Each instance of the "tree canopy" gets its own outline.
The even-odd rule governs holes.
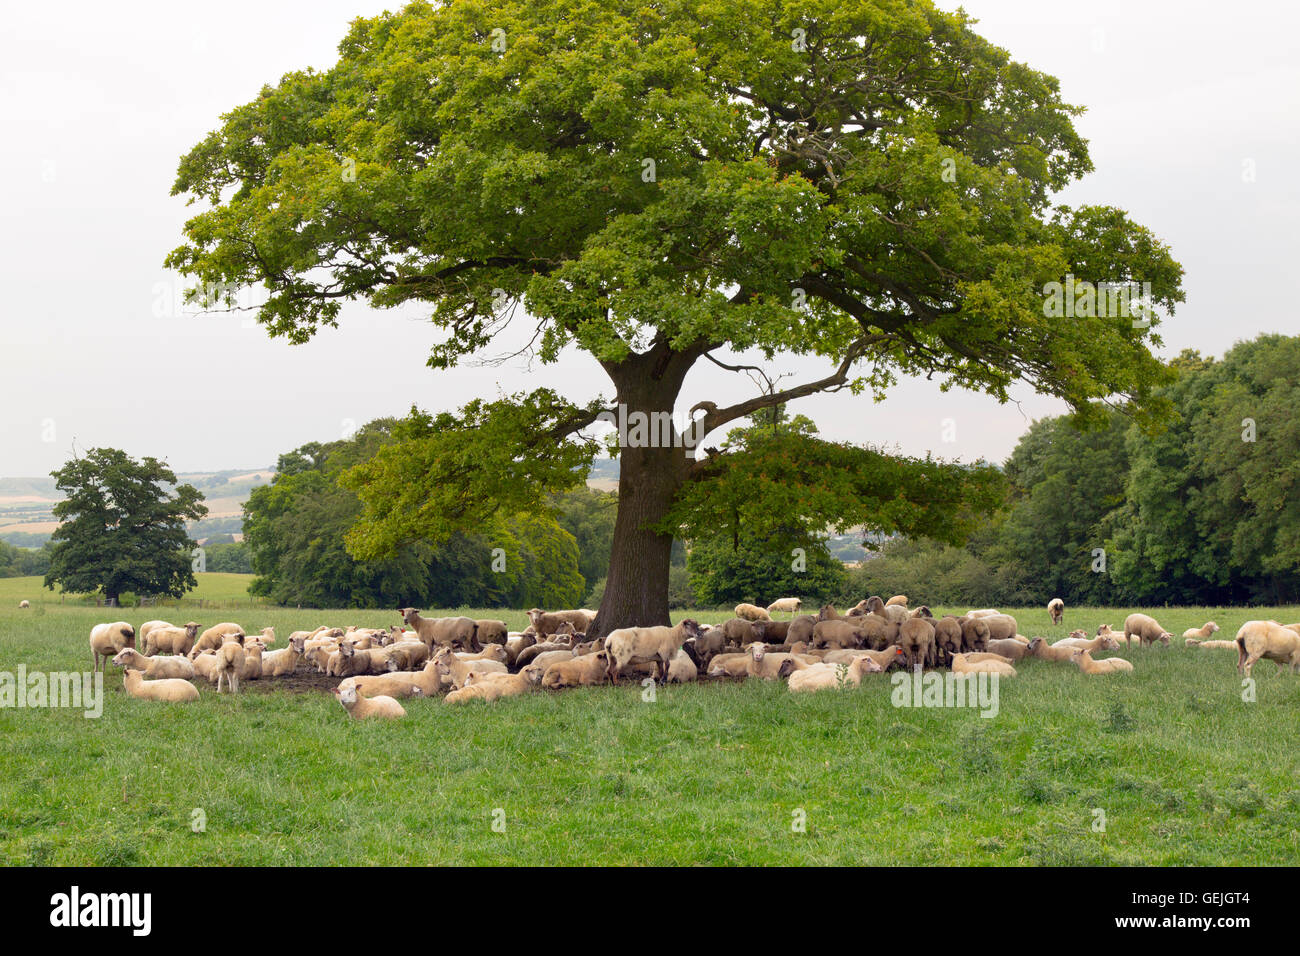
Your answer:
[[[208,512],[197,489],[180,483],[165,463],[148,456],[138,462],[119,449],[93,449],[52,473],[58,489],[67,496],[53,507],[53,517],[62,522],[51,538],[50,566],[44,584],[51,589],[58,583],[67,592],[100,592],[114,604],[123,592],[179,597],[197,585],[192,566],[194,543],[187,531],[186,522],[199,520]]]
[[[826,390],[881,398],[899,375],[925,375],[1004,399],[1018,379],[1067,402],[1081,423],[1104,424],[1106,405],[1122,404],[1138,420],[1158,418],[1169,408],[1157,391],[1171,375],[1151,354],[1161,313],[1182,300],[1181,269],[1155,235],[1115,207],[1054,205],[1053,194],[1093,167],[1054,78],[1025,66],[974,32],[967,14],[941,12],[924,0],[675,0],[651,5],[625,0],[448,0],[354,21],[332,69],[292,72],[237,109],[183,159],[173,191],[204,203],[167,263],[198,281],[198,297],[232,300],[239,286],[263,285],[269,297],[257,316],[271,334],[299,342],[336,323],[342,303],[357,298],[380,308],[420,301],[440,333],[428,363],[443,369],[477,353],[510,321],[535,322],[534,355],[549,363],[571,346],[589,353],[608,374],[617,404],[636,412],[671,411],[687,374],[703,358],[732,373],[746,369],[728,353],[820,357],[829,374],[725,406],[703,401],[693,409],[702,436],[760,410]],[[364,506],[350,545],[363,558],[392,552],[404,541],[446,534],[541,501],[600,450],[585,430],[612,406],[608,398],[582,406],[540,389],[452,413],[412,415],[402,440],[349,478]],[[700,520],[706,484],[745,473],[718,461],[730,452],[691,457],[675,442],[668,448],[622,447],[619,520],[598,629],[664,620],[671,528]],[[807,438],[781,452],[812,457],[821,467],[786,470],[772,513],[803,489],[819,518],[858,492],[880,507],[873,524],[894,531],[910,520],[950,526],[978,484],[936,462],[899,463]],[[1142,321],[1106,309],[1049,309],[1044,292],[1053,284],[1139,284],[1155,310]],[[821,494],[815,479],[836,471],[864,473],[837,479]]]

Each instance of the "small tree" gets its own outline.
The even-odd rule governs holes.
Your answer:
[[[51,473],[66,498],[53,507],[53,516],[62,523],[52,537],[51,565],[44,582],[47,589],[59,584],[66,590],[78,592],[101,592],[114,605],[125,590],[179,597],[196,585],[190,553],[195,546],[186,529],[185,521],[202,519],[208,512],[198,491],[189,484],[178,485],[175,474],[165,464],[149,456],[138,462],[119,449],[95,449]]]

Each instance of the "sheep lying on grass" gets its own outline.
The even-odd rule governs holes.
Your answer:
[[[155,680],[144,680],[142,671],[129,667],[124,669],[124,685],[127,693],[133,698],[168,702],[192,702],[199,700],[199,693],[196,687],[188,681],[174,678]]]
[[[468,674],[489,672],[507,673],[507,668],[500,662],[489,660],[462,661],[448,648],[443,648],[434,655],[432,662],[439,675],[456,689],[461,689]]]
[[[1220,630],[1219,625],[1213,621],[1209,621],[1199,628],[1190,628],[1184,631],[1183,636],[1185,640],[1190,639],[1197,639],[1204,640]]]
[[[465,686],[448,694],[443,701],[448,704],[464,703],[470,700],[481,699],[490,703],[502,697],[519,695],[530,692],[539,686],[544,676],[542,668],[536,665],[530,665],[516,674],[476,673],[469,675]]]
[[[1238,646],[1235,640],[1212,640],[1204,641],[1194,638],[1187,638],[1184,644],[1188,647],[1194,647],[1208,649],[1229,649],[1234,651],[1238,651]]]
[[[755,677],[767,680],[776,680],[795,671],[802,670],[812,665],[798,657],[788,653],[768,653],[765,644],[757,642],[747,647],[748,659],[745,671],[749,677]]]
[[[567,687],[598,685],[606,682],[609,675],[609,656],[608,651],[602,650],[594,653],[557,661],[545,667],[544,675],[541,684],[545,689],[561,689]]]
[[[341,704],[353,719],[379,719],[403,717],[407,714],[399,702],[391,697],[383,696],[368,698],[360,696],[355,686],[334,688],[333,692]]]
[[[192,680],[195,674],[193,664],[184,656],[164,656],[146,657],[132,648],[125,648],[112,659],[112,663],[118,666],[140,671],[145,679],[169,679]]]
[[[1131,673],[1134,669],[1130,662],[1122,658],[1110,658],[1099,660],[1093,660],[1089,650],[1077,648],[1073,652],[1071,658],[1081,671],[1087,674]]]
[[[283,649],[261,654],[262,678],[273,678],[292,674],[302,654],[303,642],[301,638],[290,641],[289,645]]]
[[[864,674],[882,672],[883,668],[872,657],[864,655],[847,664],[835,664],[823,663],[808,665],[800,669],[795,668],[790,660],[782,664],[779,675],[788,678],[789,690],[793,692],[810,692],[859,686]]]
[[[434,662],[428,661],[420,671],[406,671],[377,675],[367,675],[349,677],[340,682],[339,687],[351,686],[357,688],[358,692],[367,697],[388,696],[397,699],[415,696],[431,697],[436,696],[443,690],[443,680]]]
[[[1007,677],[1014,677],[1018,674],[1013,665],[1002,660],[990,659],[970,660],[966,654],[957,654],[953,658],[951,671],[955,674],[987,673]]]

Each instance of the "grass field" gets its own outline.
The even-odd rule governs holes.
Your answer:
[[[792,695],[779,683],[712,684],[663,687],[649,703],[637,685],[543,694],[453,709],[435,700],[410,700],[406,720],[381,724],[350,721],[332,696],[247,685],[243,695],[218,697],[204,681],[199,704],[172,707],[129,699],[111,672],[102,717],[87,720],[79,710],[0,709],[0,864],[636,864],[1293,864],[1300,854],[1300,748],[1295,747],[1300,681],[1265,661],[1256,666],[1257,701],[1244,703],[1232,651],[1189,651],[1179,638],[1171,648],[1126,651],[1138,670],[1128,677],[1085,678],[1072,667],[1031,660],[1001,686],[999,714],[987,720],[971,709],[899,709],[891,706],[889,680],[869,677],[858,692]],[[86,670],[89,628],[99,620],[175,617],[155,608],[119,611],[61,603],[34,579],[0,579],[0,670]],[[194,616],[204,625],[231,618],[252,629],[274,624],[281,635],[321,623],[396,624],[393,611],[313,611],[259,607],[240,614]],[[1300,619],[1298,608],[1224,609],[1155,609],[1154,613],[1175,635],[1212,617],[1230,638],[1248,618]],[[1022,634],[1063,636],[1069,627],[1121,622],[1128,610],[1068,609],[1064,628],[1052,628],[1043,609],[1015,610]],[[201,575],[200,597],[237,601],[240,575]],[[522,612],[474,611],[522,627]],[[207,820],[203,832],[193,832],[198,809]],[[700,611],[705,622],[727,616]]]

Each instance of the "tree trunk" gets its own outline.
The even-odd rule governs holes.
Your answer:
[[[619,499],[609,568],[599,614],[586,634],[589,640],[606,635],[619,627],[669,625],[668,582],[673,535],[650,529],[667,514],[674,497],[687,478],[690,461],[674,427],[664,430],[649,424],[642,433],[649,441],[636,441],[636,421],[656,422],[654,415],[671,415],[684,375],[698,355],[654,349],[607,370],[618,386],[620,421],[625,423],[629,440],[621,443],[620,458]]]

